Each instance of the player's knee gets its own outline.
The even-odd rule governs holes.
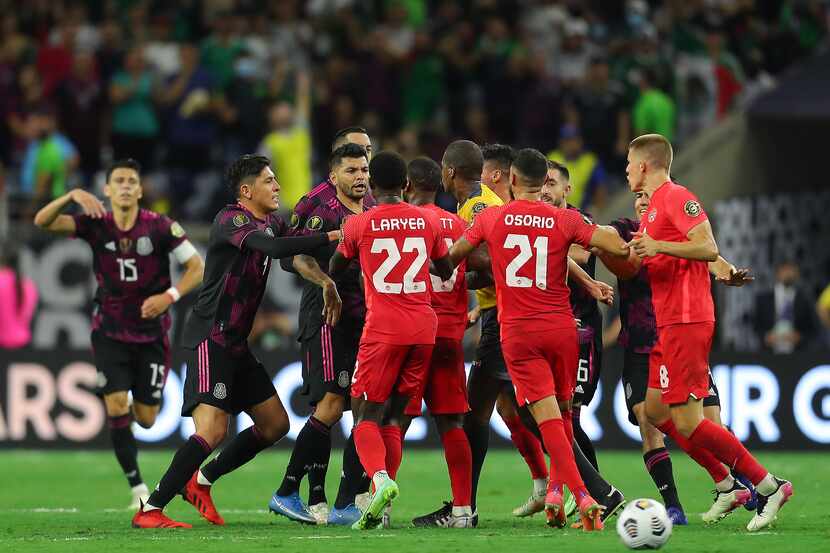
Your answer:
[[[684,437],[689,438],[692,434],[700,422],[690,417],[678,416],[680,417],[673,417],[673,421],[676,428],[679,433]]]
[[[315,406],[314,417],[328,426],[332,426],[341,420],[345,405],[345,400],[340,396],[329,397],[334,394],[328,394]]]
[[[157,413],[154,412],[149,414],[143,414],[135,413],[135,422],[141,427],[145,429],[152,427],[155,422]]]
[[[270,445],[275,443],[284,437],[288,433],[290,425],[288,419],[280,419],[263,426],[257,426],[262,440]]]
[[[216,426],[214,427],[202,428],[197,431],[197,434],[207,442],[213,450],[218,447],[227,436],[227,426],[222,427]]]
[[[122,416],[129,413],[129,399],[126,392],[118,392],[104,396],[105,409],[108,417],[113,417]]]
[[[462,414],[447,414],[443,415],[435,415],[435,423],[439,434],[442,435],[451,430],[458,428],[462,428],[464,417]]]

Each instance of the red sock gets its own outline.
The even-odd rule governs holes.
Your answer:
[[[708,449],[697,446],[678,432],[672,420],[669,419],[657,427],[657,428],[672,439],[676,444],[694,460],[709,473],[715,483],[719,482],[726,478],[729,474],[728,470]]]
[[[386,451],[385,463],[387,472],[392,479],[395,479],[402,460],[402,438],[400,426],[395,425],[387,425],[380,428],[380,431]]]
[[[536,479],[543,478],[547,478],[548,474],[544,452],[539,441],[533,433],[525,427],[519,416],[509,419],[503,419],[511,433],[511,439],[519,452],[525,460],[530,470],[532,478]]]
[[[564,429],[564,425],[561,418],[545,420],[538,425],[546,448],[551,456],[551,485],[564,482],[579,501],[583,494],[588,494],[575,462],[572,447],[567,440]]]
[[[470,506],[472,489],[472,458],[470,445],[465,432],[460,428],[452,428],[441,436],[451,484],[454,506]]]
[[[373,421],[363,421],[354,426],[353,433],[354,440],[357,453],[363,467],[368,477],[372,478],[377,471],[386,470],[385,460],[386,456],[386,448],[377,423]]]
[[[566,410],[561,413],[563,422],[564,429],[568,442],[572,444],[574,440],[573,423],[573,410]]]
[[[695,446],[706,449],[726,465],[733,468],[739,473],[745,475],[756,486],[767,474],[767,470],[751,455],[737,438],[727,430],[705,418],[695,429],[688,439]]]

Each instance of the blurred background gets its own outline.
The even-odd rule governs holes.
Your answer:
[[[315,184],[326,178],[330,140],[338,129],[356,124],[367,128],[375,150],[395,149],[408,159],[425,154],[439,161],[446,144],[457,138],[535,147],[570,166],[584,206],[601,223],[634,213],[624,177],[626,144],[639,133],[660,132],[676,145],[673,177],[698,193],[713,222],[723,255],[736,265],[751,267],[757,281],[742,289],[715,288],[719,324],[711,365],[724,402],[724,416],[739,437],[755,447],[813,448],[830,445],[830,189],[825,169],[830,120],[830,3],[826,0],[671,0],[667,1],[477,0],[446,2],[431,0],[108,0],[102,1],[0,0],[0,314],[23,316],[32,333],[11,339],[0,321],[0,447],[107,446],[103,408],[90,390],[96,381],[89,350],[89,319],[94,287],[87,244],[37,233],[30,222],[37,208],[76,186],[100,193],[107,163],[121,157],[134,157],[143,164],[144,206],[178,219],[201,249],[214,213],[229,200],[222,189],[222,167],[241,154],[260,151],[273,160],[286,212]],[[301,378],[295,336],[300,287],[294,276],[274,269],[252,340],[298,425],[307,409],[293,400]],[[609,330],[602,388],[581,421],[600,446],[636,447],[640,434],[627,422],[619,376],[622,357]],[[169,445],[189,435],[189,422],[179,418],[182,365],[175,357],[162,415],[154,428],[135,432],[145,442]],[[425,422],[420,420],[406,437],[414,442],[438,443]],[[174,339],[177,335],[191,296],[175,306]],[[509,436],[499,421],[493,421],[495,435]],[[611,328],[616,315],[612,307],[604,319]],[[443,206],[454,211],[454,200],[445,196]]]

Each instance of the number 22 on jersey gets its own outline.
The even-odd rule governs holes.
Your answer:
[[[425,281],[415,281],[416,277],[425,264],[428,258],[425,240],[421,237],[409,237],[404,240],[403,245],[400,249],[393,238],[377,238],[372,241],[370,253],[386,253],[388,258],[380,265],[372,276],[372,282],[377,292],[390,294],[411,293],[421,293],[427,290]],[[386,280],[402,259],[402,253],[416,252],[416,257],[404,274],[402,282],[390,282]]]

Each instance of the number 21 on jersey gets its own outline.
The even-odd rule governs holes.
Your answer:
[[[547,288],[547,271],[548,237],[539,235],[535,240],[532,247],[528,236],[520,234],[507,234],[504,244],[504,249],[519,249],[517,256],[506,266],[506,283],[507,287],[529,288],[534,285],[538,288],[543,290]],[[535,248],[535,278],[533,279],[518,275],[518,271],[529,261],[534,257]]]

